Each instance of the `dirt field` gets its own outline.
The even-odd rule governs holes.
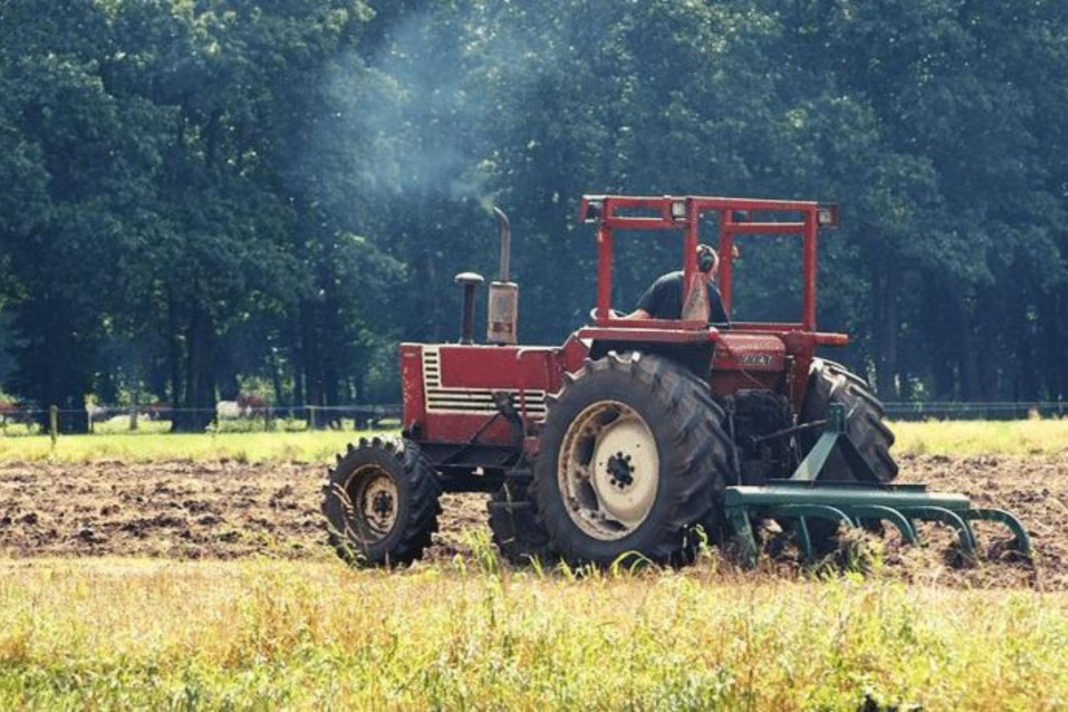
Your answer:
[[[128,555],[194,559],[262,556],[288,558],[329,557],[317,504],[323,468],[303,465],[173,462],[157,464],[128,464],[114,462],[86,464],[6,464],[0,467],[0,554],[11,557]],[[888,573],[905,579],[969,586],[1026,586],[1049,590],[1068,590],[1068,455],[1021,458],[996,457],[950,458],[941,456],[903,457],[902,481],[924,481],[936,488],[964,492],[983,505],[1005,507],[1019,514],[1031,533],[1037,553],[1034,567],[1025,561],[965,567],[954,565],[949,533],[933,532],[934,545],[921,550],[888,542],[884,559]],[[485,500],[481,495],[446,496],[442,533],[429,557],[440,559],[468,552],[471,533],[485,526]],[[991,558],[998,558],[997,532],[979,529],[980,541]],[[772,566],[790,568],[788,558]]]

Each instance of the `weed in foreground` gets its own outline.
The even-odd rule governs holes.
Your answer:
[[[355,571],[340,565],[258,561],[239,563],[175,563],[116,560],[38,562],[31,566],[6,564],[0,582],[0,708],[164,707],[266,707],[433,708],[856,709],[870,699],[883,706],[920,704],[926,709],[1055,708],[1068,700],[1068,597],[1062,594],[952,590],[906,586],[847,575],[805,582],[753,578],[708,580],[703,561],[688,571],[644,568],[548,574],[500,569],[477,555],[466,569],[424,564],[401,572]]]

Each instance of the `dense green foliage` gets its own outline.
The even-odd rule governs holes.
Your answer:
[[[1068,189],[1068,8],[1052,0],[996,6],[967,0],[867,3],[850,0],[748,0],[627,3],[485,0],[440,2],[351,0],[0,0],[0,327],[10,366],[3,388],[31,401],[77,408],[89,392],[110,403],[133,393],[196,409],[259,386],[280,402],[324,404],[394,400],[398,394],[394,345],[398,339],[453,339],[459,297],[450,277],[465,268],[493,273],[496,231],[485,205],[496,201],[513,215],[524,342],[557,342],[582,321],[593,300],[593,236],[573,218],[582,192],[707,193],[840,200],[845,227],[822,241],[820,325],[858,336],[842,359],[873,375],[883,398],[1039,399],[1068,394],[1068,235],[1064,227]],[[794,244],[742,245],[736,317],[792,318],[798,313],[799,251]],[[617,305],[629,308],[644,285],[678,257],[667,240],[632,240],[620,249]],[[183,427],[204,425],[192,412]]]

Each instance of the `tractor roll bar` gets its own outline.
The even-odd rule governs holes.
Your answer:
[[[599,325],[617,321],[610,318],[614,230],[682,230],[684,238],[683,268],[687,289],[697,269],[696,258],[700,219],[703,213],[713,211],[717,213],[719,229],[719,286],[725,311],[731,314],[733,285],[732,272],[734,237],[743,234],[792,234],[803,237],[802,281],[802,330],[816,331],[816,270],[818,229],[822,216],[826,217],[824,224],[830,226],[837,224],[837,206],[823,205],[813,201],[793,201],[694,196],[635,196],[585,195],[581,201],[580,220],[598,225],[598,278],[597,311]],[[800,213],[800,220],[786,222],[753,220],[752,212]]]

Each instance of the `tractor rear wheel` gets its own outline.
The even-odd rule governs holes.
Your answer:
[[[880,482],[886,483],[891,481],[897,476],[898,466],[888,451],[894,442],[894,436],[884,422],[885,412],[881,404],[870,391],[865,381],[837,363],[821,359],[814,359],[811,367],[808,388],[800,419],[804,423],[826,419],[831,403],[844,405],[846,416],[846,432]],[[823,427],[805,432],[802,438],[802,449],[807,454],[822,433]],[[836,463],[840,469],[846,464],[832,462],[830,470],[834,471]]]
[[[381,565],[389,566],[409,563],[419,558],[430,544],[432,533],[437,531],[441,489],[436,474],[414,444],[406,440],[399,445],[377,438],[361,439],[358,446],[350,445],[346,453],[338,456],[337,466],[331,470],[324,486],[322,510],[327,520],[329,539],[341,558],[352,564]]]
[[[534,465],[533,490],[539,524],[548,534],[552,549],[574,564],[592,563],[603,565],[631,556],[661,563],[682,563],[688,559],[696,543],[693,526],[719,520],[722,491],[733,475],[730,441],[722,425],[724,412],[712,401],[707,384],[680,365],[662,357],[636,353],[619,355],[611,351],[605,358],[587,362],[555,398],[549,398],[549,410],[539,443],[539,452]]]
[[[846,419],[845,425],[848,436],[880,482],[888,483],[897,476],[898,466],[888,451],[894,442],[894,435],[884,423],[885,412],[881,404],[870,391],[865,380],[838,363],[818,358],[812,362],[807,392],[800,419],[803,424],[827,418],[831,404],[840,404],[845,407]],[[807,528],[818,556],[824,556],[834,551],[838,544],[838,526],[825,520],[810,521]],[[823,427],[805,432],[801,439],[802,453],[807,454],[822,434]],[[848,472],[848,465],[840,455],[834,455],[828,466],[828,472]],[[881,524],[874,524],[875,529],[881,529]]]

